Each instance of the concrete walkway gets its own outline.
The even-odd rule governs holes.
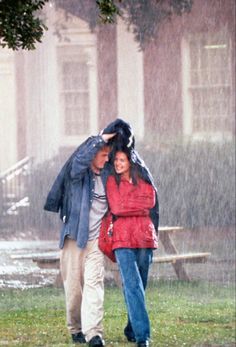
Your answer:
[[[47,286],[53,284],[58,271],[53,269],[39,269],[35,263],[33,263],[31,257],[35,254],[42,254],[46,252],[54,251],[58,249],[58,241],[27,241],[0,241],[0,288],[22,288],[20,289]]]

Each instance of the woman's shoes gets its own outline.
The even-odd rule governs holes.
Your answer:
[[[127,339],[129,342],[134,342],[132,343],[136,342],[136,341],[135,337],[132,337],[125,335]]]
[[[147,339],[146,341],[140,342],[137,343],[137,347],[149,347],[149,342]]]

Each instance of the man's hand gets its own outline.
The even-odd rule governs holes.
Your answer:
[[[116,133],[112,133],[110,134],[103,134],[101,135],[104,141],[107,142],[116,135]]]

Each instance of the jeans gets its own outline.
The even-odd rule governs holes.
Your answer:
[[[147,283],[149,267],[152,260],[152,249],[139,249],[121,248],[115,250],[115,254],[122,280],[123,288],[128,314],[128,323],[124,331],[125,335],[130,338],[135,338],[137,342],[142,342],[148,340],[150,337],[150,324],[145,302],[145,290]]]

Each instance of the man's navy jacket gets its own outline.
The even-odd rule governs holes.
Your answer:
[[[71,238],[77,241],[78,247],[83,248],[86,246],[88,240],[89,228],[89,213],[92,201],[92,191],[94,188],[94,175],[90,167],[93,159],[97,152],[106,144],[100,135],[89,138],[77,148],[77,149],[67,161],[61,170],[54,183],[47,197],[44,209],[53,212],[60,212],[60,217],[64,223],[61,231],[60,248],[63,248],[64,240],[67,235]],[[105,188],[107,178],[110,172],[110,164],[106,164],[104,168],[101,172],[101,177]]]

